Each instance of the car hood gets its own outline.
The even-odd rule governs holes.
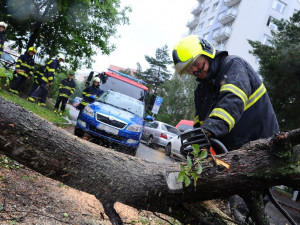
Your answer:
[[[94,112],[99,113],[105,115],[112,116],[129,124],[130,123],[134,123],[139,125],[143,125],[144,121],[142,118],[132,113],[119,108],[115,107],[111,105],[99,102],[95,102],[95,103],[89,105],[93,110]]]

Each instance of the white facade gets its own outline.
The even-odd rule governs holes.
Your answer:
[[[230,55],[236,55],[240,56],[249,62],[255,70],[258,70],[258,62],[256,58],[248,52],[252,50],[252,49],[247,40],[260,41],[265,44],[269,44],[269,41],[272,37],[271,30],[276,30],[276,26],[272,20],[289,19],[296,11],[300,10],[300,0],[198,0],[196,6],[192,9],[193,18],[187,22],[187,26],[189,29],[189,34],[196,34],[210,41],[215,46],[217,50],[227,50]]]

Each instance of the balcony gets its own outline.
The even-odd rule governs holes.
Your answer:
[[[231,8],[219,14],[218,19],[218,20],[221,24],[225,24],[229,22],[230,22],[236,18],[238,12],[237,9],[233,8]]]
[[[220,51],[224,51],[225,49],[225,44],[220,44],[215,46],[216,50]]]
[[[198,5],[193,8],[192,13],[193,15],[197,15],[198,14],[203,10],[204,6],[204,4],[203,3],[199,3]]]
[[[224,5],[227,5],[225,6],[230,7],[240,2],[242,0],[224,0]]]
[[[186,25],[188,28],[192,29],[198,25],[199,19],[200,18],[193,18],[192,20],[188,21]]]
[[[224,40],[229,38],[231,34],[231,32],[232,32],[230,27],[223,27],[218,31],[220,32],[217,32],[213,33],[212,39],[216,41],[217,42],[219,42],[224,41]]]

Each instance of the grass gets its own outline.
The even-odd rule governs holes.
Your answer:
[[[32,112],[49,121],[61,127],[72,126],[70,125],[69,125],[67,120],[60,116],[56,113],[53,112],[53,106],[47,104],[47,107],[44,108],[39,106],[35,103],[30,102],[25,99],[18,96],[12,93],[4,91],[5,90],[0,90],[0,95],[4,98],[13,102],[27,109]],[[68,110],[67,108],[64,114],[69,118],[71,118]]]

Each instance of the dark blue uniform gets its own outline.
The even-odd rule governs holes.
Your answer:
[[[265,87],[257,73],[253,69],[244,59],[236,56],[228,56],[228,52],[218,52],[215,58],[212,62],[205,80],[196,79],[199,83],[195,91],[195,98],[196,116],[194,122],[196,128],[200,126],[211,133],[217,138],[224,143],[228,150],[238,149],[243,145],[251,141],[263,138],[268,138],[279,131],[278,123],[271,103]]]
[[[39,101],[38,103],[39,105],[44,107],[46,104],[46,99],[48,95],[48,92],[50,87],[53,83],[55,78],[55,73],[58,67],[59,67],[59,63],[57,59],[53,59],[48,62],[45,67],[44,73],[40,80],[40,84],[38,88],[28,97],[28,100],[34,102],[35,102],[37,98]]]
[[[104,91],[99,88],[99,86],[97,87],[93,85],[92,86],[88,86],[88,87],[84,89],[82,94],[83,98],[81,102],[77,107],[78,110],[80,110],[79,116],[86,105],[93,103],[96,97],[97,99]],[[91,97],[91,96],[95,96],[95,98],[92,98]]]
[[[33,73],[34,65],[34,61],[33,56],[29,55],[29,54],[27,51],[25,54],[20,56],[17,61],[16,64],[16,70],[14,74],[15,74],[16,78],[12,84],[11,88],[8,90],[16,94],[18,94],[21,87],[25,82],[27,79],[32,77]]]
[[[59,93],[56,101],[55,108],[56,109],[58,109],[61,102],[61,111],[64,111],[68,100],[73,93],[74,93],[76,85],[73,79],[72,79],[67,78],[62,80],[59,86]]]

